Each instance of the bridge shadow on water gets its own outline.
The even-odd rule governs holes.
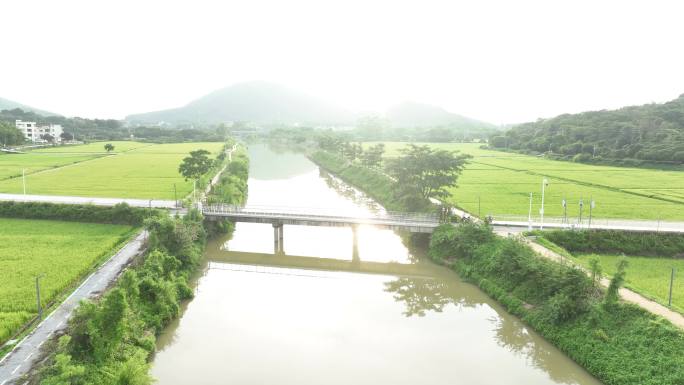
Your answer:
[[[524,357],[529,364],[547,373],[554,382],[565,384],[575,384],[582,374],[573,372],[561,367],[556,367],[558,350],[548,343],[534,336],[521,320],[507,313],[503,307],[488,297],[477,287],[463,281],[453,272],[424,259],[427,257],[418,258],[412,263],[380,262],[362,261],[358,259],[349,260],[278,254],[227,251],[219,248],[206,251],[208,262],[255,267],[273,268],[278,271],[301,270],[369,274],[387,276],[387,280],[383,283],[385,292],[392,294],[394,300],[404,305],[403,316],[408,317],[424,317],[434,313],[441,313],[453,306],[458,311],[469,308],[489,307],[496,314],[486,318],[491,324],[495,339],[499,345],[516,354]]]

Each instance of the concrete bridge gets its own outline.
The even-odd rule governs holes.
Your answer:
[[[351,227],[353,234],[354,250],[356,254],[357,246],[357,229],[359,225],[370,225],[380,228],[418,233],[431,233],[441,224],[436,214],[422,213],[401,213],[391,212],[358,214],[356,215],[340,213],[341,210],[306,209],[298,208],[299,209],[276,207],[244,207],[222,204],[201,204],[203,216],[208,219],[225,219],[235,222],[264,223],[273,225],[274,231],[274,249],[276,253],[282,253],[284,248],[284,225],[324,226],[331,227]]]

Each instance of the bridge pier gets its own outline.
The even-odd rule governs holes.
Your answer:
[[[358,225],[354,225],[350,228],[352,229],[353,241],[352,261],[356,262],[360,261],[358,247]]]
[[[284,225],[281,223],[274,223],[272,224],[274,231],[274,254],[284,254]]]

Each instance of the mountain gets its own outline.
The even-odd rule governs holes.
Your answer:
[[[625,107],[615,110],[604,110],[562,115],[549,119],[517,125],[502,135],[498,134],[491,138],[490,143],[492,147],[535,152],[549,152],[579,161],[588,161],[606,159],[625,161],[630,161],[634,159],[648,161],[684,162],[684,94],[667,103]]]
[[[5,110],[10,110],[18,108],[24,111],[29,111],[45,116],[58,116],[58,114],[38,109],[16,102],[6,99],[0,97],[0,111]]]
[[[440,107],[413,102],[403,102],[388,109],[385,115],[392,126],[401,127],[434,127],[447,126],[456,128],[473,129],[496,129],[495,125],[466,117],[452,113]]]
[[[148,124],[156,124],[162,122],[173,124],[186,123],[216,123],[232,121],[248,121],[263,124],[277,123],[294,124],[350,124],[355,121],[355,117],[347,112],[320,101],[316,98],[274,83],[257,81],[236,84],[213,92],[205,96],[191,102],[183,107],[147,113],[137,114],[127,116],[126,120],[131,123]]]

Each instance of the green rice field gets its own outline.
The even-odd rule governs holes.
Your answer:
[[[27,175],[38,171],[47,170],[89,160],[101,156],[96,154],[77,154],[45,153],[28,153],[24,154],[0,154],[0,180],[12,178],[21,177],[22,171]]]
[[[589,202],[592,198],[596,202],[592,214],[596,218],[612,218],[684,221],[684,171],[673,171],[592,165],[563,161],[559,161],[525,155],[480,149],[477,143],[421,143],[435,148],[460,151],[473,156],[459,180],[456,188],[451,189],[452,196],[450,202],[476,215],[505,215],[528,216],[530,192],[533,200],[532,215],[537,218],[541,204],[541,191],[542,181],[545,177],[549,182],[545,190],[545,216],[550,217],[560,217],[564,216],[563,199],[567,201],[567,217],[576,221],[580,214],[580,199],[585,203],[582,212],[584,220],[589,216]],[[406,143],[386,142],[386,157],[398,156],[399,151]]]
[[[41,148],[30,151],[33,153],[107,153],[103,146],[108,143],[114,145],[114,150],[110,153],[120,153],[148,146],[153,146],[156,144],[130,141],[111,141],[107,142],[96,142],[80,145],[67,145]]]
[[[133,229],[129,226],[97,224],[90,224],[56,221],[0,218],[0,272],[2,272],[0,282],[0,345],[18,331],[20,327],[37,314],[36,304],[35,277],[41,274],[41,299],[44,306],[52,301],[66,289],[79,281],[82,277],[114,252],[115,248],[129,237]]]
[[[626,285],[633,290],[664,305],[668,305],[669,288],[672,268],[675,268],[672,303],[673,307],[680,312],[684,312],[684,259],[627,256],[628,264],[626,271]],[[611,276],[615,273],[618,260],[622,256],[612,255],[580,254],[573,258],[582,265],[588,268],[590,258],[594,256],[598,257],[604,274]]]
[[[186,181],[178,172],[178,167],[183,158],[192,150],[203,148],[216,155],[223,146],[221,142],[156,144],[129,142],[111,142],[115,147],[113,154],[107,155],[100,154],[105,142],[82,145],[55,147],[33,151],[26,154],[0,156],[0,177],[4,171],[7,175],[21,175],[21,169],[44,157],[58,159],[81,159],[80,163],[64,167],[52,165],[41,169],[37,168],[26,177],[26,194],[155,199],[172,199],[186,197],[192,190],[192,181]],[[22,178],[0,179],[0,193],[22,193],[23,189]],[[16,157],[4,167],[2,161],[3,157]]]

